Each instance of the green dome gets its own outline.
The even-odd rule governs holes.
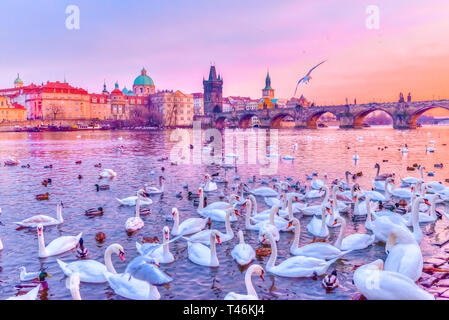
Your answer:
[[[138,76],[134,81],[134,85],[149,85],[154,86],[154,83],[152,79],[147,75],[147,72],[144,67],[141,71],[141,75]]]
[[[14,84],[22,83],[24,82],[20,79],[19,75],[18,75],[14,82]]]

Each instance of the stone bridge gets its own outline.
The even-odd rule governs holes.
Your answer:
[[[252,126],[251,118],[256,115],[261,122],[261,127],[268,128],[274,128],[279,127],[282,120],[286,120],[295,121],[295,128],[306,128],[313,129],[317,128],[317,121],[324,113],[331,113],[336,116],[340,124],[340,128],[362,128],[364,119],[368,115],[373,112],[378,110],[383,111],[390,115],[393,121],[393,127],[396,129],[415,129],[417,126],[417,121],[420,115],[429,110],[436,108],[443,108],[449,110],[449,100],[440,100],[436,101],[405,102],[383,103],[377,103],[345,105],[323,106],[317,106],[306,108],[299,106],[292,108],[261,109],[252,111],[246,110],[237,112],[217,113],[209,116],[210,124],[217,128],[231,127],[248,128]]]

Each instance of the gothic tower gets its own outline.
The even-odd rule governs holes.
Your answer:
[[[223,80],[219,74],[217,78],[215,66],[211,66],[208,81],[203,78],[204,94],[204,111],[205,115],[213,113],[222,112],[223,108],[223,99],[222,94],[223,84]]]
[[[271,79],[269,73],[270,72],[267,72],[266,81],[266,85],[264,89],[262,89],[262,94],[263,98],[275,99],[274,98],[274,90],[271,86]]]

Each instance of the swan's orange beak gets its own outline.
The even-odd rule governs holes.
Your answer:
[[[357,199],[357,197],[355,195],[353,198],[353,201],[356,201]]]
[[[240,202],[240,200],[239,196],[236,196],[236,200]]]
[[[292,226],[292,222],[290,221],[288,224],[287,229],[288,229]]]
[[[295,201],[297,202],[301,202],[300,201],[298,197],[295,197]]]
[[[331,215],[330,209],[328,208],[326,208],[326,212],[330,215]]]
[[[427,199],[425,199],[424,202],[426,205],[431,206],[431,205]]]
[[[342,187],[339,186],[338,190],[339,188],[339,191],[343,192],[344,191]]]
[[[125,262],[126,259],[125,258],[124,252],[120,251],[119,256],[122,261]]]
[[[217,243],[221,245],[221,241],[219,236],[217,235],[216,237]]]
[[[238,216],[242,216],[237,209],[236,211],[235,209],[235,214]]]
[[[261,271],[261,272],[260,276],[263,281],[264,281],[264,271]]]
[[[334,226],[338,223],[337,220],[334,220],[333,226]]]
[[[261,243],[263,243],[267,240],[266,239],[265,237],[262,237]]]

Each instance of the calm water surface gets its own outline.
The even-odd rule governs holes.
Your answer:
[[[75,235],[82,231],[89,258],[103,262],[104,248],[113,243],[119,243],[125,247],[127,262],[136,256],[135,242],[147,237],[161,237],[163,225],[173,226],[163,217],[170,214],[172,206],[181,211],[181,219],[198,216],[182,185],[188,182],[189,190],[196,192],[205,172],[225,174],[220,167],[197,165],[170,165],[170,161],[158,161],[158,159],[169,155],[174,142],[170,142],[170,132],[104,131],[45,133],[0,133],[0,158],[2,162],[12,156],[21,160],[22,164],[31,164],[31,170],[18,167],[0,167],[0,206],[3,212],[0,218],[5,225],[0,227],[0,235],[5,248],[0,253],[0,300],[16,294],[20,283],[18,267],[25,265],[30,272],[45,267],[52,276],[48,280],[49,290],[40,294],[40,299],[71,299],[70,291],[65,288],[65,276],[59,268],[54,257],[39,260],[36,229],[17,230],[12,223],[36,214],[55,215],[57,201],[64,201],[63,213],[65,221],[62,225],[44,228],[46,243],[61,235]],[[276,177],[294,176],[295,180],[305,181],[305,175],[315,171],[321,176],[325,171],[331,179],[343,177],[346,170],[364,173],[358,181],[364,188],[369,188],[376,171],[372,168],[376,162],[381,163],[381,172],[395,172],[398,177],[418,176],[418,172],[408,172],[405,168],[419,162],[436,175],[425,179],[443,181],[449,177],[449,129],[444,127],[425,127],[414,131],[397,131],[390,128],[374,128],[347,131],[331,128],[316,130],[279,130],[280,144],[279,154],[292,154],[292,144],[298,143],[294,161],[281,161]],[[230,252],[238,241],[236,237],[218,248],[219,268],[208,268],[195,265],[187,259],[187,245],[185,241],[172,242],[171,249],[176,259],[174,263],[160,266],[175,279],[168,285],[160,287],[161,299],[221,299],[230,291],[245,293],[244,273],[231,258]],[[383,246],[377,245],[368,249],[350,253],[328,269],[337,268],[341,286],[331,293],[326,293],[320,282],[311,279],[281,278],[267,273],[264,281],[257,277],[252,279],[261,299],[348,299],[356,290],[351,281],[354,267],[386,256]],[[163,196],[153,196],[152,215],[142,217],[146,227],[131,235],[127,235],[124,228],[125,219],[134,215],[134,207],[121,207],[115,199],[131,196],[145,183],[156,184],[161,170],[165,166],[166,190]],[[445,250],[435,245],[449,238],[447,221],[443,219],[434,224],[423,227],[425,238],[421,245],[425,259]],[[82,299],[122,299],[106,284],[82,284],[80,288]],[[232,171],[226,174],[230,182],[227,188],[218,186],[227,195],[232,193],[233,178],[237,173],[244,182],[254,175],[259,176],[259,165],[239,165],[236,173]],[[100,181],[111,185],[110,191],[95,192],[100,169],[93,166],[99,162],[117,172],[117,177],[110,181]],[[290,257],[289,248],[293,237],[293,233],[280,233],[278,262]],[[100,206],[106,210],[104,216],[91,218],[84,216],[84,210]],[[305,229],[310,217],[301,221],[301,244],[311,243],[312,237]],[[365,232],[363,223],[354,223],[347,217],[348,226],[345,233]],[[245,238],[254,248],[258,247],[256,232],[245,231]],[[69,263],[77,259],[75,251],[71,251],[56,257]],[[113,262],[118,272],[122,272],[127,265],[113,255]],[[95,234],[99,231],[105,232],[107,239],[102,245],[95,242]],[[35,194],[50,192],[50,201],[36,201]],[[425,147],[431,140],[435,141],[436,153],[425,153]],[[404,156],[397,149],[406,142],[410,152]],[[233,224],[234,232],[244,227],[244,218]],[[332,228],[330,241],[334,241],[338,235],[339,228]],[[40,182],[45,178],[51,178],[54,182],[46,188]],[[218,193],[208,195],[209,203],[218,200]],[[224,223],[214,223],[213,227],[224,231]],[[360,160],[355,164],[351,157],[357,151]],[[268,256],[255,261],[265,266]],[[434,163],[444,163],[444,169],[434,168]],[[258,199],[259,208],[266,208],[263,199]],[[176,198],[177,191],[182,191],[183,199]],[[115,151],[119,145],[123,145],[123,153]],[[53,164],[53,169],[43,169],[47,164]],[[385,151],[379,151],[378,147],[389,146]],[[82,160],[81,166],[74,163],[78,160]],[[249,187],[260,187],[258,182]]]

